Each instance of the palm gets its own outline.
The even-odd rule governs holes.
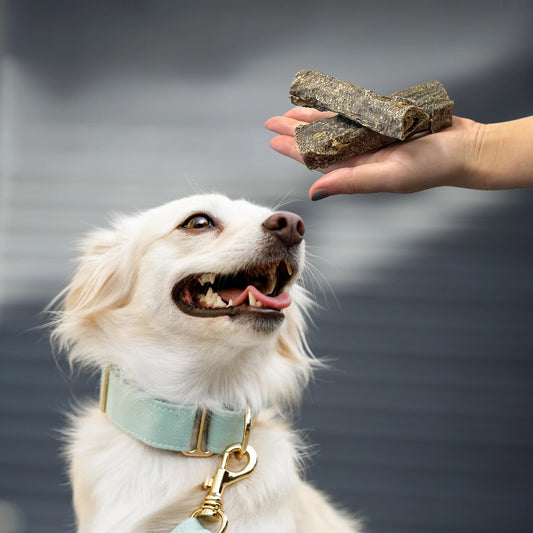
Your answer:
[[[320,189],[326,189],[329,194],[379,192],[413,192],[441,185],[455,185],[464,161],[464,134],[473,128],[476,123],[467,119],[455,117],[453,125],[437,134],[424,136],[404,143],[396,143],[378,151],[350,158],[320,171],[325,174],[311,186],[310,194]],[[271,146],[281,153],[303,163],[298,151],[294,137],[294,130],[298,125],[330,116],[333,114],[319,112],[313,109],[294,108],[282,117],[275,117],[266,122],[266,127],[279,135],[271,140]]]

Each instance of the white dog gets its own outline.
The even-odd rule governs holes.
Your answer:
[[[178,200],[135,216],[117,219],[111,230],[96,230],[84,242],[78,269],[70,285],[62,293],[52,339],[68,352],[70,361],[99,372],[105,368],[102,409],[93,404],[73,417],[67,449],[76,517],[79,533],[169,533],[198,509],[202,526],[222,530],[225,516],[229,523],[227,531],[235,533],[288,532],[360,532],[358,522],[329,504],[325,497],[300,478],[302,448],[296,433],[285,424],[281,413],[298,399],[311,373],[313,360],[306,351],[304,315],[310,299],[296,282],[304,263],[303,220],[291,212],[274,212],[243,200],[233,201],[221,195],[198,195]],[[201,506],[208,492],[201,484],[216,473],[227,477],[210,482],[216,502]],[[247,447],[246,406],[256,416]],[[251,471],[257,455],[257,467],[246,479],[238,473]],[[225,450],[230,444],[239,444],[232,452]],[[212,522],[204,519],[211,513]]]

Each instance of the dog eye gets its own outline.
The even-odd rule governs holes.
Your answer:
[[[210,217],[206,215],[202,214],[197,214],[192,216],[183,223],[181,227],[188,229],[199,230],[209,229],[215,227],[214,223]]]

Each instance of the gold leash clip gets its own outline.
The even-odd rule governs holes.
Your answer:
[[[257,454],[252,446],[247,445],[246,450],[242,451],[241,444],[233,444],[226,449],[222,457],[221,464],[213,477],[206,480],[203,485],[203,489],[210,489],[200,508],[195,511],[191,516],[193,518],[203,518],[210,521],[221,521],[218,533],[222,533],[226,530],[228,522],[227,516],[223,510],[223,503],[222,494],[226,486],[245,478],[251,475],[257,464]],[[235,472],[228,469],[227,466],[230,458],[233,454],[247,458],[247,464],[239,471]]]

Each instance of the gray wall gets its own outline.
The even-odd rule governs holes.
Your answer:
[[[533,112],[532,4],[527,2],[270,2],[263,4],[231,2],[45,2],[17,0],[0,4],[0,226],[0,532],[71,531],[70,497],[58,450],[62,413],[78,398],[96,394],[96,384],[82,376],[69,376],[63,361],[54,362],[43,331],[34,328],[45,321],[38,313],[72,273],[73,242],[85,231],[106,221],[112,210],[136,211],[203,188],[268,204],[284,199],[305,218],[312,261],[320,273],[305,280],[324,308],[316,314],[310,341],[316,354],[333,360],[307,393],[297,422],[317,446],[307,475],[349,509],[366,517],[371,532],[525,532],[533,529],[530,499],[533,478],[532,359],[531,324],[533,317],[533,196],[530,191],[480,192],[445,188],[409,196],[382,195],[307,201],[307,189],[316,175],[270,150],[264,120],[289,108],[287,90],[295,71],[306,68],[324,71],[386,94],[425,80],[440,79],[456,102],[456,114],[484,122],[515,119]]]

